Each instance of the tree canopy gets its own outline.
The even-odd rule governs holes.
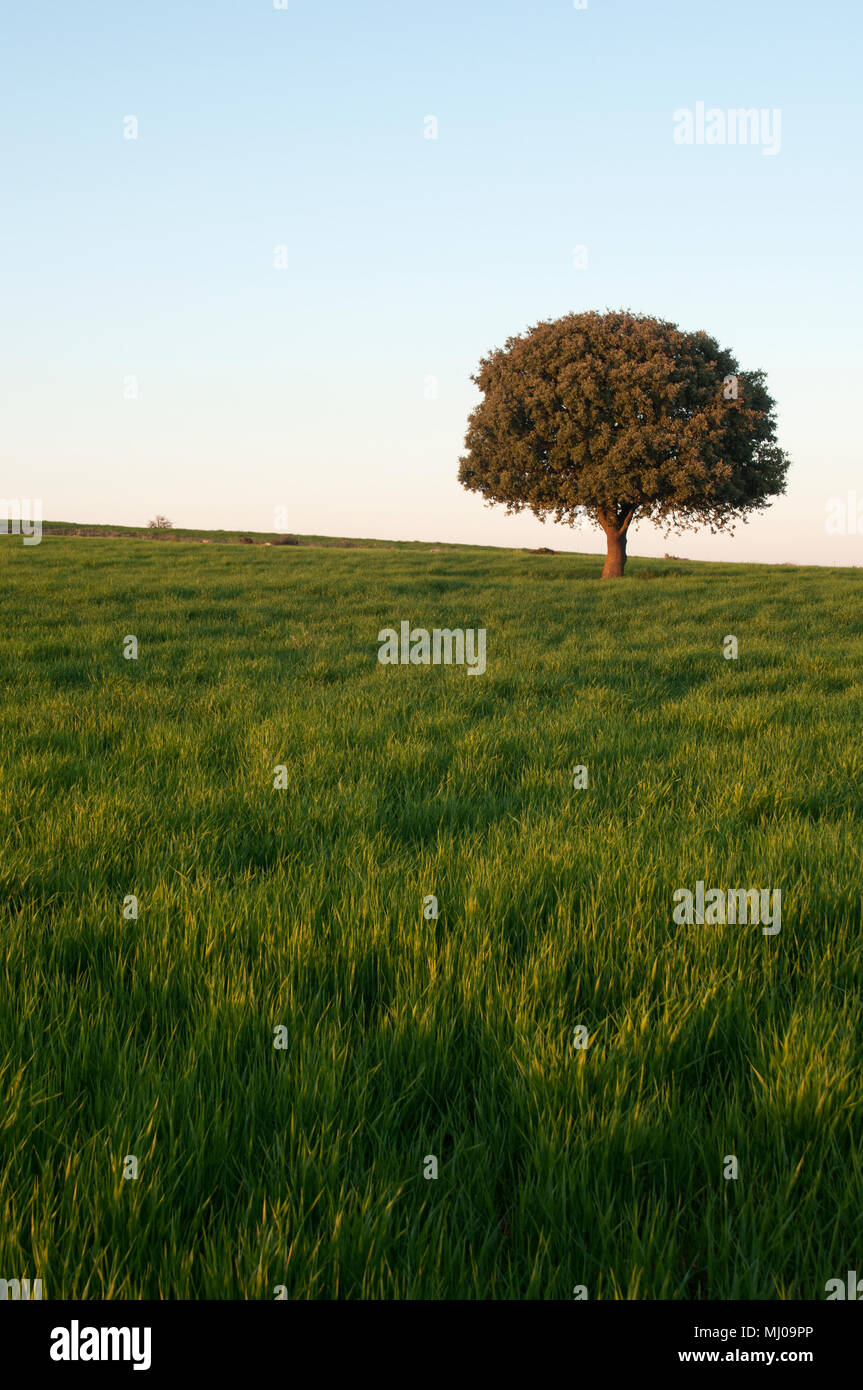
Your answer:
[[[470,417],[458,476],[463,485],[513,513],[528,509],[541,519],[572,524],[588,519],[603,527],[609,548],[603,578],[623,575],[627,532],[634,519],[648,519],[672,531],[708,525],[712,531],[732,530],[735,521],[768,506],[771,498],[783,493],[789,460],[776,442],[774,403],[766,388],[764,371],[742,371],[732,354],[704,331],[688,332],[665,320],[625,311],[588,311],[542,322],[485,356],[472,378],[484,396]]]

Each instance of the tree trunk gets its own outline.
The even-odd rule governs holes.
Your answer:
[[[626,560],[627,537],[628,529],[637,509],[637,505],[621,503],[617,507],[605,509],[598,517],[599,522],[606,535],[607,545],[607,555],[602,575],[603,579],[623,577]]]
[[[627,537],[625,532],[621,535],[615,530],[607,530],[606,534],[607,544],[607,555],[602,575],[602,579],[623,577],[626,558]]]

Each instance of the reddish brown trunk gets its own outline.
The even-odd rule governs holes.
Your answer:
[[[628,529],[636,508],[621,506],[599,516],[600,523],[605,533],[607,542],[607,555],[602,575],[602,579],[623,577],[626,560],[627,538]]]
[[[607,554],[602,575],[602,579],[623,577],[626,560],[626,533],[620,535],[610,529],[606,532],[607,546]]]

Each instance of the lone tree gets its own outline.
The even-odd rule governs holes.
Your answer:
[[[625,311],[601,313],[588,311],[541,323],[487,355],[472,378],[485,397],[470,415],[458,480],[493,503],[505,503],[509,515],[529,508],[537,517],[575,525],[586,518],[602,527],[608,543],[603,579],[623,576],[628,528],[637,517],[665,526],[666,534],[708,524],[712,532],[733,530],[734,521],[769,505],[768,499],[783,494],[789,461],[775,441],[774,405],[762,371],[741,371],[734,357],[705,332],[685,332],[670,322]]]

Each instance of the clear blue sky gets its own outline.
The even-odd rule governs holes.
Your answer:
[[[6,8],[0,57],[2,410],[0,494],[42,498],[46,518],[140,524],[161,510],[178,524],[273,529],[275,507],[286,506],[291,531],[601,550],[601,537],[491,510],[456,482],[466,418],[479,396],[469,378],[483,352],[542,318],[584,308],[628,307],[711,332],[748,368],[763,367],[779,405],[780,441],[793,457],[788,496],[730,539],[635,530],[630,553],[861,564],[863,535],[826,535],[826,499],[863,489],[858,404],[863,388],[860,299],[861,185],[860,9],[852,0],[732,0],[718,7],[690,0],[590,0],[583,11],[565,0],[293,0],[280,11],[268,0],[46,0]],[[757,146],[674,144],[673,112],[701,101],[708,107],[781,110],[781,148],[773,157]],[[138,118],[138,140],[123,139],[125,117]],[[425,117],[437,118],[438,139],[424,139]],[[274,267],[274,247],[287,247],[287,270]],[[587,268],[574,266],[573,247],[587,246]],[[124,399],[127,377],[137,377],[138,399]]]

